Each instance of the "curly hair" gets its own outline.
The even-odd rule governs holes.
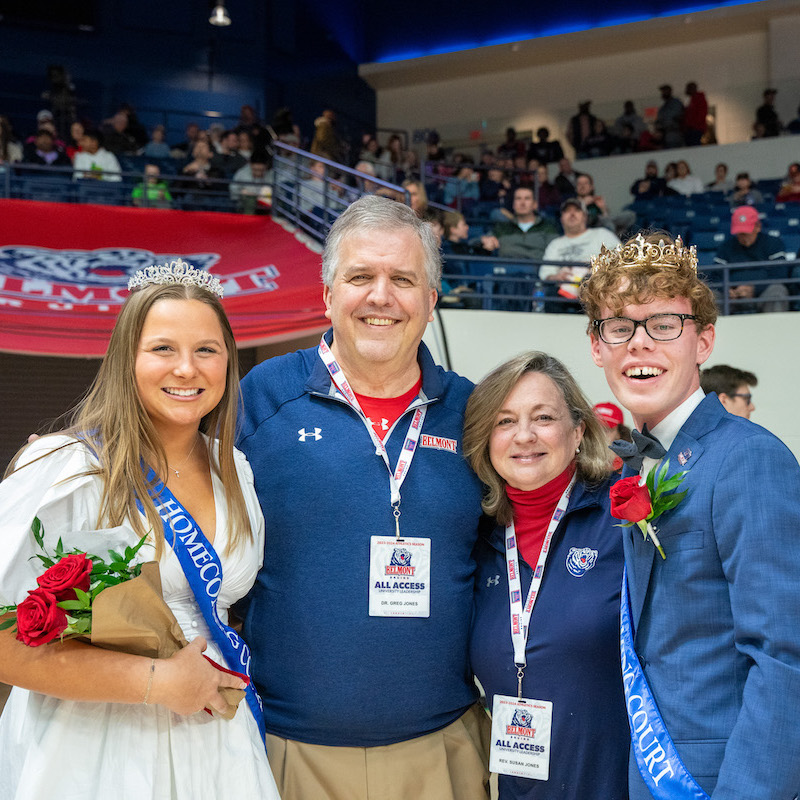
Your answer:
[[[622,309],[628,305],[646,304],[655,299],[685,297],[690,301],[698,332],[715,323],[717,316],[717,307],[712,291],[691,266],[683,264],[677,267],[643,266],[616,266],[599,270],[591,275],[580,287],[580,300],[589,319],[588,333],[593,334],[593,322],[601,318],[607,309],[614,316],[621,315]],[[675,242],[667,232],[654,231],[644,234],[645,241],[654,244]]]

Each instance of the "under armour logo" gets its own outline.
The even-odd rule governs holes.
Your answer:
[[[316,442],[322,438],[321,433],[321,428],[315,426],[313,432],[306,432],[305,428],[298,430],[299,437],[298,441],[304,442],[309,437],[313,437]]]
[[[382,418],[379,426],[383,431],[387,431],[389,428],[388,419]],[[367,417],[367,420],[371,426],[375,427],[377,423],[374,423],[370,417]]]
[[[487,587],[491,587],[493,585],[497,586],[498,584],[499,586],[500,579],[500,575],[498,574],[493,578],[489,577],[487,580]]]

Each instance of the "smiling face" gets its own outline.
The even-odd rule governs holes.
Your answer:
[[[215,408],[222,398],[226,384],[228,356],[220,323],[213,308],[197,300],[162,299],[155,302],[146,316],[138,345],[135,364],[136,385],[144,409],[163,439],[186,428],[197,429],[203,417]]]
[[[705,362],[713,350],[715,332],[711,324],[699,334],[693,321],[686,320],[680,338],[660,343],[652,339],[642,326],[637,326],[632,340],[619,344],[607,344],[593,334],[591,338],[591,353],[596,364],[604,369],[608,384],[618,401],[630,411],[638,429],[646,422],[651,429],[686,400],[700,386],[698,366]],[[618,315],[635,320],[643,320],[653,315],[663,313],[692,314],[691,302],[685,297],[658,298],[644,304],[632,304],[624,307]],[[617,316],[607,308],[602,310],[601,318]]]
[[[415,381],[418,374],[417,349],[436,303],[437,291],[429,286],[425,268],[423,245],[411,228],[352,233],[341,242],[336,273],[333,277],[331,286],[325,286],[323,293],[327,316],[332,322],[334,334],[333,351],[351,382],[365,381],[371,385],[382,376],[398,378],[407,374]]]
[[[530,491],[541,487],[562,473],[573,460],[584,431],[584,424],[574,425],[562,393],[551,377],[538,372],[528,372],[523,375],[503,402],[489,440],[489,458],[494,469],[508,485],[524,491]]]

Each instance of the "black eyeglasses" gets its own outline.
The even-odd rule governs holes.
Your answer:
[[[732,397],[739,397],[743,399],[748,406],[751,402],[752,398],[752,393],[732,393],[727,396]]]
[[[609,344],[618,344],[627,342],[632,339],[638,326],[642,326],[650,337],[656,341],[670,341],[679,338],[682,334],[685,321],[697,319],[694,315],[665,313],[651,316],[643,320],[636,320],[624,317],[614,317],[594,321],[593,325],[601,340]]]

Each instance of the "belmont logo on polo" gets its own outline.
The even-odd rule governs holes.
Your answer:
[[[531,713],[525,709],[516,709],[510,725],[506,726],[506,734],[529,737],[531,738],[535,737],[536,730],[532,727],[533,717]]]
[[[420,438],[420,447],[427,448],[457,453],[457,440],[426,434],[422,434]]]
[[[411,565],[412,555],[408,549],[404,548],[394,548],[390,561],[390,564],[385,567],[385,574],[390,575],[413,576],[416,568]]]

